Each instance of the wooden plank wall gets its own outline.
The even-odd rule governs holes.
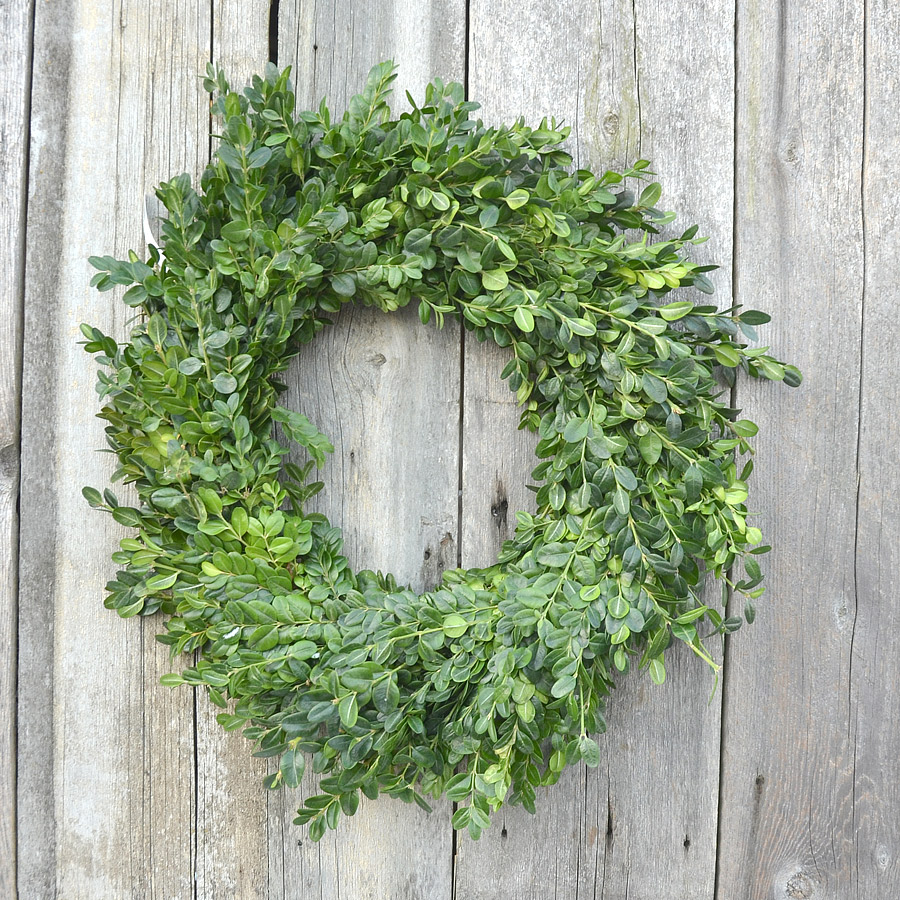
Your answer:
[[[0,301],[0,896],[69,900],[116,898],[421,898],[427,900],[564,897],[645,900],[853,900],[900,895],[900,619],[895,601],[900,563],[900,417],[896,404],[898,175],[895,98],[900,87],[900,12],[890,0],[697,0],[520,0],[208,0],[42,0],[33,6],[2,3],[0,123],[4,281]],[[316,784],[310,775],[297,793],[265,793],[259,783],[266,770],[239,736],[221,733],[207,699],[157,684],[170,663],[151,622],[123,621],[102,609],[102,587],[114,569],[108,557],[125,530],[85,509],[79,488],[108,481],[91,361],[76,344],[81,320],[124,336],[126,310],[90,290],[87,255],[139,248],[142,197],[164,176],[201,170],[210,148],[210,121],[198,77],[212,57],[240,82],[271,58],[293,67],[299,102],[341,108],[372,64],[390,56],[401,65],[397,108],[433,75],[463,81],[488,120],[556,114],[572,125],[571,148],[579,166],[604,168],[650,157],[671,207],[712,237],[696,254],[722,266],[714,275],[720,304],[742,303],[774,314],[764,339],[807,374],[801,390],[741,383],[734,397],[761,426],[753,497],[775,551],[767,561],[771,587],[755,625],[729,639],[719,692],[700,663],[677,655],[662,689],[628,678],[611,702],[600,768],[573,770],[540,798],[537,817],[506,809],[477,844],[449,829],[450,804],[440,802],[431,816],[389,800],[370,804],[315,846],[291,824],[293,809]],[[497,378],[504,356],[450,324],[441,332],[421,327],[410,310],[391,316],[347,309],[291,371],[288,398],[330,434],[335,445],[319,507],[342,526],[353,565],[392,571],[421,590],[447,566],[488,564],[526,506],[533,439],[516,431],[514,400]]]
[[[887,158],[898,131],[888,98],[897,85],[898,11],[895,4],[791,3],[775,5],[746,2],[739,7],[736,199],[736,299],[776,314],[768,339],[807,374],[798,392],[773,391],[770,385],[742,385],[740,402],[761,427],[759,476],[755,485],[766,531],[779,551],[770,561],[771,593],[754,631],[733,642],[726,681],[720,847],[720,892],[727,898],[892,896],[900,891],[898,660],[896,652],[898,520],[896,513],[898,415],[888,374],[900,337],[895,316],[897,262],[887,249],[896,231],[898,203],[884,179],[897,172],[897,161]]]
[[[97,403],[92,374],[77,343],[79,322],[92,321],[112,335],[125,335],[128,311],[90,291],[87,258],[100,245],[119,255],[140,243],[144,191],[172,170],[197,170],[208,155],[208,102],[197,90],[196,74],[209,59],[210,10],[184,1],[149,9],[146,3],[94,4],[74,1],[36,4],[31,156],[26,269],[19,635],[19,887],[24,897],[126,897],[139,888],[147,896],[189,896],[193,884],[195,799],[192,697],[159,690],[158,678],[168,665],[165,650],[153,641],[154,623],[131,623],[98,613],[99,590],[112,571],[106,557],[126,531],[104,517],[86,517],[79,486],[109,482],[110,458],[95,451],[103,446],[103,424],[89,415]]]
[[[317,423],[325,423],[336,450],[321,476],[327,485],[316,506],[344,531],[349,560],[354,567],[390,571],[419,591],[436,582],[442,569],[456,566],[459,452],[460,326],[452,322],[442,331],[421,326],[413,305],[391,317],[372,309],[346,309],[304,354],[290,377],[287,397]],[[312,16],[302,3],[280,21],[278,62],[296,67],[298,100],[306,109],[326,94],[337,109],[343,109],[375,61],[392,57],[400,67],[393,105],[398,112],[408,107],[404,91],[419,92],[432,74],[461,82],[465,71],[465,8],[462,0],[439,0],[424,8],[414,0],[330,0],[317,3]],[[284,854],[285,898],[293,897],[290,885],[301,885],[299,896],[346,897],[450,897],[453,855],[450,803],[441,800],[430,816],[417,807],[364,800],[357,814],[326,844],[301,843],[291,820],[303,796],[319,792],[311,772],[298,791],[273,797],[272,813],[283,825],[283,835],[274,852]]]
[[[642,156],[651,158],[667,193],[663,205],[683,211],[682,224],[699,220],[715,240],[697,256],[712,257],[725,267],[716,275],[722,303],[729,305],[730,284],[733,111],[733,15],[721,4],[660,4],[614,2],[570,4],[570,15],[559,18],[552,0],[524,5],[508,0],[476,0],[471,7],[469,93],[482,101],[488,118],[561,116],[572,125],[571,145],[579,167],[622,167]],[[709,898],[714,889],[721,694],[707,703],[712,686],[693,661],[677,653],[671,680],[661,692],[630,677],[610,703],[608,737],[600,743],[604,758],[596,771],[571,771],[539,803],[536,820],[520,809],[508,809],[477,845],[461,840],[458,871],[458,896],[485,898],[503,896],[512,874],[518,895],[538,900],[549,896]],[[497,376],[505,360],[498,350],[466,341],[463,522],[477,563],[496,553],[502,534],[487,515],[489,507],[512,501],[506,517],[514,524],[513,510],[527,500],[521,474],[529,469],[526,435],[515,435],[515,406]],[[689,61],[703,54],[708,75],[698,79]],[[511,439],[519,452],[512,456],[495,450]],[[648,785],[658,784],[652,808],[646,802]],[[694,117],[706,123],[702,130],[691,127]],[[501,401],[506,415],[495,413]]]
[[[17,640],[18,500],[20,433],[22,312],[26,193],[27,185],[32,10],[30,2],[13,5],[1,4],[4,26],[0,34],[0,232],[5,238],[0,245],[0,267],[6,275],[0,283],[0,766],[0,896],[15,896],[16,819],[15,745]]]

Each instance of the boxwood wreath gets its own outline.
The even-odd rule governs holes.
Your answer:
[[[124,616],[162,612],[169,617],[159,638],[176,653],[197,651],[194,664],[162,682],[205,686],[225,730],[242,729],[262,757],[281,757],[266,785],[298,787],[309,756],[321,793],[307,797],[296,818],[316,840],[367,797],[385,794],[421,804],[443,794],[458,805],[451,821],[477,838],[504,801],[535,809],[536,791],[574,763],[599,764],[603,705],[618,673],[636,665],[662,684],[666,649],[677,640],[717,670],[703,640],[736,630],[743,620],[723,610],[728,589],[746,596],[748,622],[761,587],[759,529],[748,522],[746,479],[753,464],[738,465],[758,427],[726,403],[736,370],[796,386],[799,371],[746,344],[768,315],[668,298],[683,285],[712,292],[703,267],[685,257],[697,227],[676,238],[649,240],[675,217],[656,208],[661,192],[642,160],[623,174],[574,171],[562,144],[569,131],[552,123],[486,127],[458,84],[430,83],[423,104],[391,120],[387,103],[395,67],[383,62],[338,122],[327,110],[297,112],[288,72],[270,67],[239,95],[213,67],[205,83],[222,124],[218,148],[195,192],[186,174],[160,185],[163,250],[149,246],[149,259],[92,257],[99,291],[128,285],[123,301],[140,314],[125,345],[85,325],[86,350],[97,355],[107,441],[120,462],[112,479],[132,485],[138,505],[122,506],[110,490],[84,489],[88,502],[136,531],[112,557],[122,568],[108,587],[106,605]],[[281,372],[350,300],[391,312],[416,299],[422,323],[456,317],[477,337],[510,350],[503,374],[522,408],[520,426],[537,432],[536,513],[518,512],[515,534],[488,568],[445,571],[437,588],[418,595],[387,575],[350,570],[338,527],[303,506],[323,485],[312,478],[332,446],[305,416],[278,405]],[[704,605],[698,595],[707,570],[723,583],[723,608]],[[309,459],[302,467],[285,461],[290,440],[306,449]],[[624,179],[646,182],[636,197]]]

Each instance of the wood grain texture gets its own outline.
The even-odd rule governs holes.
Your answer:
[[[763,567],[769,571],[769,588],[755,625],[731,645],[726,683],[719,900],[797,897],[824,900],[876,896],[857,887],[857,827],[854,805],[857,717],[860,711],[851,685],[863,686],[878,627],[877,581],[867,580],[865,597],[856,552],[861,329],[865,272],[861,196],[864,82],[863,5],[836,2],[772,4],[743,0],[738,5],[737,210],[736,301],[773,313],[763,339],[806,374],[803,386],[795,391],[770,383],[743,384],[737,401],[760,426],[752,493],[766,540],[776,548]],[[871,491],[865,527],[869,536],[877,525]],[[870,474],[874,443],[864,445]],[[871,438],[882,428],[875,413]],[[877,370],[869,369],[871,386],[877,385]],[[883,723],[871,721],[865,730],[883,728]],[[865,631],[862,649],[855,641]]]
[[[77,346],[81,320],[123,338],[129,310],[89,288],[88,254],[141,250],[140,201],[162,177],[202,168],[209,150],[208,106],[197,79],[212,56],[239,88],[270,54],[270,0],[111,0],[0,2],[0,225],[6,277],[0,297],[0,895],[26,900],[400,898],[483,900],[559,897],[652,900],[857,900],[900,896],[900,623],[896,605],[900,559],[900,440],[896,410],[897,167],[900,15],[895,3],[632,0],[526,0],[374,0],[281,0],[275,7],[278,62],[291,65],[301,107],[323,97],[339,112],[373,63],[391,57],[401,66],[395,108],[435,75],[468,82],[488,121],[553,114],[571,124],[575,164],[602,169],[649,157],[664,189],[662,204],[713,237],[694,256],[723,265],[713,276],[721,306],[734,300],[774,314],[761,338],[807,375],[798,391],[767,383],[738,385],[736,404],[761,425],[750,501],[774,550],[757,624],[731,637],[723,690],[707,703],[713,680],[700,662],[676,650],[663,689],[630,674],[611,700],[600,769],[573,769],[538,799],[538,817],[505,808],[478,844],[451,834],[447,802],[430,815],[386,798],[369,804],[316,845],[291,820],[304,795],[317,792],[313,775],[295,792],[264,792],[265,767],[239,735],[222,733],[207,698],[157,684],[173,664],[154,638],[158,620],[124,622],[102,608],[102,586],[116,570],[109,558],[124,530],[84,506],[79,487],[109,483],[91,359]],[[516,508],[530,508],[533,437],[518,431],[514,397],[498,379],[506,356],[449,323],[443,332],[419,325],[412,308],[393,315],[346,308],[291,370],[286,402],[310,416],[336,443],[317,505],[343,529],[352,565],[390,570],[417,590],[432,585],[447,566],[489,564],[514,526]],[[24,213],[25,142],[30,126],[30,176]],[[35,13],[33,63],[27,66],[31,5]]]
[[[210,702],[205,691],[198,691],[196,697],[197,810],[196,833],[196,895],[198,899],[254,900],[269,897],[268,822],[266,793],[262,785],[267,769],[264,761],[252,758],[252,745],[238,733],[225,733],[216,720],[219,709]],[[269,54],[268,38],[269,4],[265,2],[233,2],[229,0],[212,0],[212,55],[216,64],[223,68],[234,90],[241,92],[252,75],[263,73]],[[194,91],[199,91],[198,80],[193,78]],[[210,146],[213,151],[217,142],[213,139]]]
[[[891,248],[900,238],[900,220],[895,185],[899,167],[895,151],[900,139],[900,126],[891,111],[900,88],[900,10],[895,3],[880,0],[867,6],[863,180],[865,271],[862,343],[861,425],[858,460],[859,480],[855,568],[858,605],[850,658],[852,731],[854,743],[853,775],[854,897],[900,896],[900,691],[900,612],[894,599],[900,590],[900,523],[893,499],[900,494],[900,423],[893,398],[896,393],[896,355],[900,342],[896,297],[900,266]]]
[[[459,378],[459,327],[450,321],[442,332],[420,324],[412,307],[389,316],[373,309],[346,308],[302,355],[289,374],[288,404],[309,416],[331,438],[336,450],[320,476],[327,486],[315,505],[344,531],[345,549],[353,567],[389,571],[418,591],[434,585],[443,569],[457,565]],[[278,62],[293,65],[299,106],[310,108],[325,95],[333,112],[341,113],[373,64],[390,57],[400,66],[393,102],[397,111],[406,107],[405,89],[420,95],[431,76],[463,79],[464,4],[458,0],[420,5],[407,2],[291,4],[281,0]],[[389,799],[363,803],[358,813],[314,846],[291,821],[302,797],[316,792],[316,778],[309,774],[299,790],[271,796],[271,818],[283,822],[282,837],[273,836],[271,860],[283,859],[283,897],[435,898],[450,897],[452,852],[449,803],[440,801],[431,815]]]
[[[207,151],[208,112],[194,80],[208,56],[209,17],[202,7],[186,3],[121,3],[101,10],[95,2],[37,4],[26,291],[22,493],[20,673],[19,891],[22,898],[191,896],[192,886],[193,769],[192,702],[189,693],[174,694],[158,685],[159,674],[169,668],[165,652],[151,637],[161,623],[124,622],[102,608],[102,586],[115,571],[109,558],[124,530],[86,509],[79,487],[108,484],[113,462],[95,450],[103,445],[103,426],[96,418],[95,365],[76,343],[83,320],[123,338],[129,313],[111,294],[99,295],[89,287],[91,253],[123,254],[140,246],[143,194],[161,178],[186,168],[194,172]]]
[[[123,37],[120,96],[140,99],[128,118],[119,113],[119,145],[140,147],[130,169],[123,165],[118,173],[124,203],[119,204],[120,231],[127,227],[127,246],[140,246],[140,223],[133,218],[135,186],[139,197],[152,193],[157,183],[186,170],[196,179],[207,159],[209,125],[207,99],[198,89],[199,75],[203,72],[209,51],[210,15],[207,6],[168,0],[149,15],[145,4],[131,3],[120,11]],[[143,768],[142,827],[147,844],[146,882],[133,884],[132,890],[150,897],[191,896],[198,868],[196,830],[200,793],[195,781],[195,702],[190,690],[170,690],[159,686],[160,675],[187,664],[187,658],[171,661],[169,650],[154,639],[162,627],[161,616],[141,620],[141,698],[143,721]],[[124,42],[130,31],[133,45]],[[134,55],[143,62],[135,67]]]
[[[54,366],[59,341],[52,325],[59,316],[60,223],[65,166],[57,149],[65,145],[67,123],[65,94],[71,57],[69,32],[65,24],[71,17],[70,3],[60,3],[57,15],[40,3],[35,10],[29,188],[24,320],[22,450],[20,489],[17,751],[17,878],[21,898],[54,897],[56,877],[56,824],[54,794],[53,700],[54,696],[53,662],[55,557],[58,528],[55,515],[57,463],[51,449],[58,433],[54,421],[56,407]],[[41,296],[40,307],[28,304],[28,296]],[[33,434],[38,446],[32,451],[29,439]]]
[[[471,7],[470,97],[482,102],[484,119],[492,122],[524,115],[532,122],[552,113],[571,126],[570,148],[578,166],[619,169],[641,157],[650,158],[664,188],[662,206],[679,210],[679,227],[696,221],[716,238],[714,248],[699,247],[694,258],[724,265],[716,279],[720,304],[728,306],[732,226],[733,18],[723,4],[576,3],[560,18],[553,3],[514,4],[503,0],[475,0]],[[514,879],[517,896],[541,898],[551,895],[608,898],[709,898],[714,883],[720,694],[707,704],[714,680],[698,661],[675,651],[666,685],[660,690],[632,673],[610,701],[608,734],[600,742],[605,757],[596,771],[576,770],[539,798],[537,818],[517,809],[504,810],[478,844],[460,837],[456,894],[459,899],[499,897]],[[463,556],[465,564],[491,562],[508,530],[515,527],[514,509],[532,506],[523,486],[532,466],[532,437],[516,431],[515,399],[497,380],[506,355],[470,339],[466,340],[463,484]]]
[[[21,392],[23,278],[30,81],[32,4],[0,2],[0,18],[5,23],[0,35],[0,233],[7,237],[0,246],[0,266],[6,274],[0,287],[0,896],[14,896],[16,877],[16,687],[19,451]]]

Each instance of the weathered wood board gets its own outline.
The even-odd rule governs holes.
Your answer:
[[[197,691],[194,715],[196,748],[196,826],[194,836],[196,847],[195,889],[197,897],[221,897],[245,900],[271,896],[274,881],[280,882],[280,876],[269,870],[267,800],[261,783],[267,772],[265,761],[251,758],[252,746],[238,734],[224,732],[216,720],[219,709],[210,702],[204,691]],[[269,18],[267,4],[232,3],[227,0],[214,0],[211,9],[211,56],[216,65],[222,67],[235,90],[241,90],[253,74],[261,74],[269,54]],[[191,79],[196,89],[199,71]],[[208,141],[207,148],[214,149],[213,139]],[[207,137],[212,123],[206,122]]]
[[[4,263],[0,358],[0,894],[28,898],[421,898],[675,898],[844,900],[900,894],[900,671],[895,604],[900,531],[891,505],[900,488],[894,359],[900,338],[896,314],[897,129],[892,102],[900,85],[900,12],[887,0],[856,3],[576,0],[563,8],[546,0],[379,0],[372,2],[121,0],[35,2],[31,61],[32,8],[0,3],[6,27],[0,41]],[[445,801],[430,815],[390,800],[370,804],[315,846],[290,821],[313,776],[296,792],[263,792],[265,767],[239,735],[222,733],[207,698],[158,686],[171,661],[154,639],[159,621],[124,622],[102,609],[102,587],[115,571],[109,558],[124,530],[85,508],[79,488],[109,482],[91,361],[77,345],[81,320],[123,337],[128,311],[90,288],[87,255],[141,248],[141,201],[159,179],[202,168],[211,147],[209,111],[198,77],[213,58],[238,86],[271,58],[292,66],[300,106],[328,102],[338,112],[375,62],[391,57],[400,65],[396,109],[435,75],[466,82],[486,121],[556,114],[572,126],[570,146],[578,166],[613,169],[647,156],[664,187],[663,204],[712,237],[694,256],[719,263],[716,302],[765,309],[776,317],[762,339],[807,374],[802,389],[740,382],[734,401],[761,425],[752,498],[770,543],[770,589],[754,626],[730,638],[718,694],[701,662],[676,653],[662,689],[630,675],[612,699],[599,770],[574,769],[539,799],[537,817],[505,809],[478,843],[452,833]],[[290,370],[287,402],[310,416],[336,444],[318,504],[343,530],[352,565],[391,571],[418,590],[433,584],[447,566],[488,564],[527,507],[534,438],[518,430],[514,398],[498,378],[505,357],[450,323],[441,332],[419,325],[412,309],[393,315],[348,308]]]
[[[755,496],[766,538],[777,548],[767,563],[770,588],[751,637],[732,643],[726,682],[719,896],[723,900],[770,897],[845,898],[894,895],[898,869],[859,842],[863,809],[875,813],[874,830],[889,841],[895,822],[880,830],[881,814],[896,820],[896,787],[879,790],[895,767],[872,732],[882,732],[897,750],[896,684],[873,684],[879,635],[891,641],[888,581],[878,581],[894,550],[878,544],[883,501],[897,490],[897,468],[879,442],[897,427],[880,414],[878,361],[898,335],[896,324],[884,322],[886,273],[867,258],[889,234],[865,231],[869,202],[883,215],[864,154],[867,108],[872,114],[868,132],[880,144],[894,127],[891,115],[867,101],[867,86],[880,91],[888,69],[866,78],[866,41],[884,54],[892,44],[887,6],[868,26],[863,4],[738,3],[738,44],[736,301],[773,313],[765,338],[806,373],[803,388],[793,393],[768,384],[742,384],[738,402],[760,426]],[[875,313],[888,328],[880,332],[863,318],[871,290]],[[860,398],[869,418],[861,432]],[[878,722],[879,712],[894,718]]]
[[[344,532],[345,550],[354,568],[387,571],[419,591],[435,585],[443,569],[456,567],[458,540],[458,479],[460,375],[459,326],[450,321],[442,332],[420,324],[413,306],[389,316],[375,309],[347,308],[303,353],[289,373],[287,403],[300,410],[328,434],[336,450],[320,476],[326,485],[315,506]],[[465,7],[461,0],[442,0],[424,7],[406,0],[380,0],[376,3],[319,3],[310,15],[303,4],[291,7],[279,30],[279,63],[293,65],[300,106],[315,107],[324,95],[333,111],[342,111],[374,63],[391,58],[400,66],[392,104],[397,113],[408,108],[405,90],[419,96],[432,75],[460,81],[464,74]],[[431,815],[393,800],[363,801],[358,813],[319,845],[310,844],[290,822],[303,797],[317,792],[315,776],[308,774],[300,790],[273,797],[270,816],[283,825],[283,836],[273,846],[273,856],[283,855],[285,898],[297,896],[451,898],[452,837],[450,804],[442,800]]]
[[[29,3],[14,4],[0,3],[4,28],[0,35],[0,232],[5,238],[0,245],[0,266],[5,274],[0,289],[0,896],[14,896],[16,880],[16,685],[19,444],[21,392],[21,359],[25,209],[27,183],[32,9]]]
[[[714,246],[698,248],[694,257],[722,265],[715,279],[722,306],[730,303],[733,100],[733,16],[720,4],[666,7],[616,2],[574,4],[564,20],[554,15],[554,3],[517,4],[499,0],[475,0],[470,23],[470,93],[484,104],[483,115],[491,121],[524,115],[533,122],[554,114],[571,126],[571,148],[577,165],[605,171],[649,157],[666,191],[662,205],[682,214],[672,233],[696,221],[716,238]],[[477,844],[460,838],[457,898],[499,897],[514,878],[517,895],[540,898],[553,894],[606,897],[707,898],[713,893],[718,792],[719,694],[708,704],[714,677],[700,662],[677,654],[666,684],[658,689],[631,674],[609,702],[609,732],[600,742],[604,757],[597,771],[576,771],[540,798],[536,818],[519,809],[507,809]],[[463,561],[486,562],[515,523],[514,511],[529,502],[523,485],[532,466],[529,436],[515,432],[515,399],[497,380],[505,359],[501,351],[467,340],[465,360],[463,503]],[[698,80],[692,62],[704,51],[707,76]],[[652,805],[646,802],[648,790],[663,773]],[[691,127],[694,116],[705,122],[702,130]]]
[[[857,596],[856,615],[851,645],[848,713],[853,744],[852,773],[852,807],[849,811],[854,898],[900,895],[900,637],[900,611],[896,602],[900,586],[900,518],[895,500],[900,494],[900,418],[897,407],[896,353],[900,347],[900,321],[897,314],[897,286],[900,281],[900,264],[892,248],[900,237],[900,213],[895,185],[897,168],[895,151],[900,139],[900,126],[894,111],[900,85],[900,9],[894,2],[880,0],[867,8],[862,182],[864,267],[865,272],[861,335],[861,392],[854,574]]]
[[[189,3],[119,3],[109,7],[83,0],[37,5],[27,246],[20,577],[19,684],[19,889],[21,898],[70,897],[189,896],[193,886],[194,802],[193,703],[190,693],[161,689],[157,678],[169,667],[166,651],[151,639],[158,623],[122,621],[102,611],[102,587],[114,572],[108,557],[126,530],[87,509],[80,493],[82,484],[107,485],[112,471],[111,458],[94,450],[103,445],[103,425],[95,417],[95,365],[79,346],[79,323],[86,321],[115,336],[124,337],[128,310],[109,294],[99,295],[89,287],[91,253],[123,253],[141,246],[141,217],[145,191],[160,180],[185,169],[196,172],[208,154],[208,109],[195,80],[209,56],[209,10]]]

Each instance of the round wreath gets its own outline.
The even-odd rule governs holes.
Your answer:
[[[281,758],[266,786],[298,786],[309,755],[321,789],[297,813],[314,840],[357,809],[360,792],[418,801],[444,794],[459,804],[451,821],[477,838],[502,802],[520,803],[534,812],[535,791],[577,760],[597,766],[603,704],[616,672],[636,664],[661,684],[666,649],[675,638],[716,669],[698,628],[722,636],[742,624],[697,597],[706,570],[749,601],[761,594],[759,530],[747,522],[747,465],[737,465],[757,427],[721,400],[737,369],[796,386],[800,372],[743,343],[767,315],[663,298],[681,285],[712,292],[705,270],[682,254],[697,239],[695,226],[676,238],[648,240],[675,217],[656,209],[661,187],[649,182],[637,198],[621,182],[649,176],[645,160],[622,174],[573,172],[561,144],[569,132],[553,123],[490,128],[476,120],[460,85],[433,81],[422,105],[390,120],[387,101],[395,67],[377,65],[341,120],[333,124],[324,101],[317,112],[297,112],[288,74],[271,67],[239,95],[212,66],[205,84],[223,124],[219,145],[196,193],[186,174],[161,185],[163,251],[149,247],[149,261],[92,258],[99,290],[128,285],[123,301],[143,314],[125,345],[85,325],[86,351],[97,354],[107,440],[120,462],[113,478],[135,486],[138,506],[121,506],[112,492],[85,488],[87,501],[140,532],[122,541],[106,604],[124,616],[162,611],[170,617],[160,640],[176,651],[200,651],[196,663],[163,683],[205,685],[226,730],[242,728],[260,756]],[[536,513],[518,512],[516,532],[493,567],[445,571],[436,589],[418,595],[386,575],[350,571],[338,528],[302,507],[322,485],[309,479],[332,446],[306,417],[277,405],[279,374],[348,299],[393,312],[416,297],[422,322],[457,315],[477,337],[511,349],[504,373],[522,408],[521,425],[537,432]],[[311,457],[303,468],[289,463],[276,426]],[[728,574],[740,560],[746,575],[735,582]]]

